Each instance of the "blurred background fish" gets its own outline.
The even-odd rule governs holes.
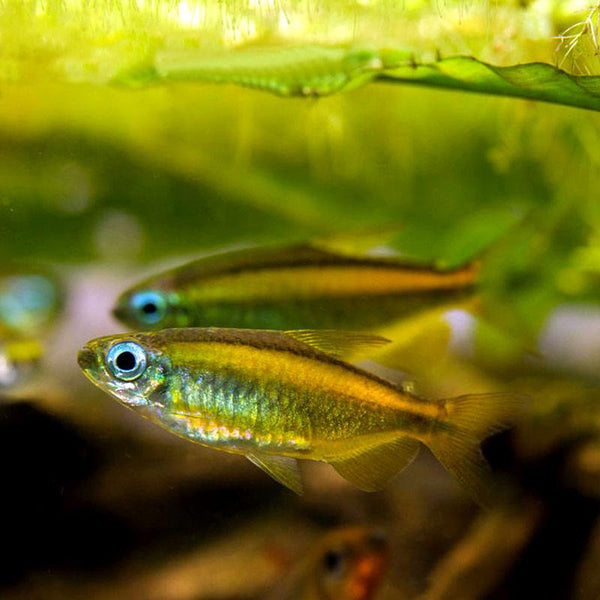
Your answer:
[[[4,391],[11,388],[28,379],[36,370],[39,366],[40,361],[43,355],[43,349],[41,343],[34,339],[21,338],[8,335],[0,338],[0,389]]]
[[[56,276],[44,271],[34,270],[29,267],[19,268],[15,266],[13,270],[5,270],[0,273],[0,324],[3,328],[16,334],[39,334],[47,331],[60,312],[63,302],[62,292]]]
[[[58,278],[47,270],[37,270],[30,267],[16,265],[11,268],[5,268],[0,275],[0,389],[5,392],[28,381],[39,369],[44,353],[44,345],[62,310],[64,293],[59,283]]]
[[[251,248],[203,258],[149,278],[123,293],[114,309],[115,316],[130,328],[143,330],[170,327],[204,327],[208,326],[259,329],[320,329],[375,330],[384,324],[442,305],[458,304],[475,293],[478,265],[473,263],[457,269],[444,270],[409,263],[396,258],[350,256],[306,245],[302,246]]]
[[[322,538],[292,570],[265,600],[374,600],[389,565],[389,554],[390,550],[385,533],[379,529],[359,526],[338,529],[330,532]]]

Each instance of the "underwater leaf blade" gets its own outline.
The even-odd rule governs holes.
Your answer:
[[[155,71],[157,79],[177,81],[198,81],[216,83],[234,84],[264,90],[282,96],[324,96],[365,83],[383,66],[376,51],[366,49],[329,46],[307,45],[303,46],[281,46],[250,47],[213,54],[208,54],[197,49],[177,52],[163,50],[157,53],[155,60]],[[128,82],[122,76],[121,82]]]
[[[433,63],[413,64],[384,71],[378,75],[378,79],[386,82],[409,83],[433,87],[463,90],[487,94],[523,98],[596,110],[600,110],[600,77],[592,76],[573,76],[549,64],[543,63],[532,63],[503,67],[497,67],[467,56],[460,56],[442,59]]]
[[[156,83],[174,80],[232,84],[255,88],[286,97],[325,96],[356,88],[373,81],[414,84],[426,86],[529,99],[595,110],[600,110],[600,76],[582,76],[572,75],[550,64],[539,62],[507,66],[495,66],[471,56],[454,56],[430,62],[420,62],[403,50],[397,50],[392,61],[387,56],[389,49],[378,50],[356,47],[312,46],[252,48],[221,53],[215,56],[207,56],[198,51],[183,53],[158,52],[152,72],[156,74]],[[135,76],[129,81],[121,75],[113,82],[135,85],[144,84]],[[144,76],[149,71],[146,65]]]

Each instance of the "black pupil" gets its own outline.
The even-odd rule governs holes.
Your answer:
[[[342,566],[343,558],[340,552],[334,551],[328,551],[324,557],[324,563],[326,570],[332,573],[338,572]]]
[[[135,368],[137,362],[135,357],[133,353],[129,351],[124,351],[119,354],[116,358],[115,363],[118,368],[123,371],[129,371]]]
[[[146,314],[153,314],[157,312],[157,307],[155,303],[149,302],[145,304],[144,304],[142,308],[142,311]]]

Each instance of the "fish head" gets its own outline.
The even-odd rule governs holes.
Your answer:
[[[389,559],[389,546],[384,533],[378,529],[366,527],[349,527],[334,531],[324,539],[318,554],[318,563],[316,571],[317,583],[320,598],[344,600],[369,600],[373,598],[387,570]]]
[[[185,314],[180,309],[180,300],[177,294],[156,284],[157,285],[144,285],[124,292],[118,299],[112,314],[120,321],[133,329],[159,329],[173,327],[180,327],[188,325]]]
[[[98,387],[116,398],[121,403],[142,413],[160,407],[161,392],[166,386],[166,376],[170,367],[170,363],[167,354],[153,341],[150,335],[142,334],[109,336],[95,339],[87,343],[78,353],[78,363],[84,374]]]

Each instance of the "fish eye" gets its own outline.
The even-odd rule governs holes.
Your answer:
[[[328,574],[339,576],[342,572],[344,568],[345,564],[345,557],[343,551],[339,550],[328,550],[323,557],[323,565]]]
[[[137,317],[143,322],[149,324],[153,324],[162,320],[166,313],[167,303],[164,295],[155,291],[150,290],[135,293],[131,299],[130,304]]]
[[[125,381],[132,381],[140,377],[146,369],[147,363],[146,353],[140,345],[134,342],[121,342],[112,346],[109,350],[106,357],[107,366],[113,375],[119,379]]]

